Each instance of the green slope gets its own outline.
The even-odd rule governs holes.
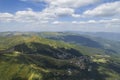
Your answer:
[[[18,36],[0,37],[0,80],[116,80],[114,79],[119,80],[120,78],[120,70],[119,72],[120,67],[119,58],[116,58],[105,54],[105,51],[100,49],[96,48],[89,47],[76,45],[67,43],[62,41],[56,41],[39,37],[37,36],[20,35]]]
[[[60,32],[56,34],[52,34],[54,33],[53,31],[51,35],[50,33],[50,35],[46,33],[47,34],[43,33],[40,33],[37,35],[48,38],[53,40],[62,41],[74,44],[84,47],[85,49],[89,49],[87,51],[90,49],[91,49],[95,51],[97,50],[94,50],[95,49],[99,50],[100,51],[104,51],[101,53],[114,56],[118,56],[119,55],[120,57],[120,42],[107,40],[97,37],[89,36],[81,34],[77,34],[68,32],[64,33],[61,32],[60,34]],[[93,54],[95,52],[91,53]]]

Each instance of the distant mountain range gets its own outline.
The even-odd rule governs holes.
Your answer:
[[[72,32],[74,33],[87,35],[91,36],[100,37],[104,39],[112,40],[116,41],[120,41],[120,33],[107,32]]]

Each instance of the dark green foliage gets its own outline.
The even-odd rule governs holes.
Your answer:
[[[16,50],[14,51],[20,51],[18,52],[29,54],[34,54],[32,53],[37,54],[42,54],[48,56],[49,56],[60,59],[70,59],[70,58],[82,56],[82,54],[78,51],[72,48],[71,49],[59,48],[54,48],[48,45],[46,45],[39,43],[32,42],[32,43],[27,44],[25,43],[17,45],[14,47],[12,47]]]
[[[13,77],[12,80],[27,80],[27,78],[15,77]]]

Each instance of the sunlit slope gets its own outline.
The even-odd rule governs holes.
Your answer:
[[[88,55],[92,54],[90,55],[95,54],[103,54],[104,53],[105,55],[105,51],[103,50],[90,47],[81,46],[77,46],[73,44],[71,44],[61,41],[57,41],[43,38],[36,36],[14,36],[10,37],[1,37],[0,40],[0,49],[2,50],[14,47],[14,46],[25,43],[25,44],[29,45],[29,43],[34,42],[34,43],[38,43],[50,46],[54,48],[58,48],[73,49],[77,49],[80,53],[85,54],[90,54]]]
[[[35,36],[17,35],[18,36],[2,37],[0,39],[0,49],[1,47],[0,54],[0,80],[83,80],[87,79],[86,80],[92,79],[90,80],[109,80],[120,79],[119,75],[120,73],[119,71],[120,67],[119,59],[117,59],[114,57],[107,55],[106,55],[105,51],[97,48],[95,48],[84,46],[76,45],[72,43],[72,44],[61,41],[56,41]]]

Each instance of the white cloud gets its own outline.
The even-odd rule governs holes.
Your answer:
[[[120,28],[118,28],[120,24],[120,15],[119,17],[120,11],[120,1],[109,3],[105,3],[91,10],[88,10],[86,11],[82,14],[76,14],[76,8],[78,8],[82,6],[84,6],[95,3],[96,2],[101,0],[30,0],[33,1],[38,2],[43,1],[47,3],[49,5],[46,8],[41,11],[35,11],[30,8],[26,9],[28,10],[18,11],[13,14],[11,13],[0,13],[0,22],[6,22],[3,24],[7,24],[7,22],[16,23],[14,26],[20,26],[21,28],[20,24],[24,24],[25,25],[21,25],[27,28],[31,27],[31,30],[35,28],[38,29],[43,30],[41,29],[50,30],[84,30],[92,30],[97,29],[104,30],[105,28],[106,27],[112,29],[115,27],[118,27],[114,29],[120,30]],[[59,22],[59,17],[62,17],[60,16],[65,17],[73,17],[72,20],[60,21]],[[106,16],[111,16],[108,18],[103,18]],[[89,19],[89,15],[90,16],[92,17],[90,21]],[[97,16],[101,17],[102,15],[102,18],[98,18],[97,17]],[[21,0],[24,1],[29,1],[27,0]],[[113,16],[116,15],[116,17]],[[96,19],[98,20],[93,20]],[[87,21],[82,21],[85,20]],[[19,24],[17,24],[18,22]],[[112,16],[114,17],[111,17]],[[21,29],[22,31],[22,28]]]
[[[43,11],[44,12],[36,12],[31,9],[27,9],[29,10],[19,11],[18,10],[15,14],[5,13],[0,13],[0,21],[3,22],[9,22],[7,21],[11,22],[10,21],[18,22],[22,22],[27,23],[25,22],[30,23],[37,23],[35,22],[39,23],[37,22],[41,23],[45,23],[53,19],[53,16],[50,14]]]
[[[57,7],[55,6],[59,7],[63,7],[76,8],[90,4],[92,4],[99,1],[100,0],[42,0],[44,1],[48,3],[49,3],[50,6]]]
[[[49,8],[45,8],[47,9],[43,10],[43,14],[48,14],[53,17],[55,17],[65,15],[72,15],[74,12],[74,10],[70,8],[65,8],[57,7],[55,8],[51,7]]]
[[[14,16],[8,13],[0,13],[0,18],[5,17],[9,17],[7,18]]]
[[[79,14],[78,14],[72,14],[72,17],[77,18],[79,18],[83,16]]]
[[[32,23],[37,22],[41,23],[42,21],[42,23],[49,22],[51,22],[53,20],[54,20],[60,16],[68,16],[79,17],[79,15],[74,14],[74,9],[68,8],[62,8],[58,7],[54,8],[48,7],[50,8],[47,8],[40,12],[36,12],[29,8],[30,9],[22,11],[18,11],[14,14],[8,13],[0,13],[0,21],[4,22],[9,21],[24,22],[28,22],[26,23],[30,22],[28,23],[34,22]]]
[[[72,21],[72,24],[78,24],[80,22],[74,21]]]
[[[37,18],[37,13],[36,13],[31,10],[26,10],[28,11],[17,11],[14,16],[14,18],[16,21],[23,22],[34,22]]]
[[[52,26],[56,26],[56,28],[57,30],[60,30],[58,29],[57,28],[61,27],[59,28],[61,28],[60,31],[61,29],[64,30],[70,31],[68,30],[73,31],[86,31],[91,32],[89,31],[94,32],[100,31],[111,32],[119,32],[120,30],[120,26],[119,28],[120,23],[120,19],[115,18],[115,19],[101,20],[95,20],[81,21],[71,21],[73,22],[69,21],[63,22],[58,21],[54,21],[55,25],[54,23]]]
[[[105,17],[106,16],[110,16],[119,15],[120,13],[120,1],[115,1],[117,2],[105,3],[91,10],[88,10],[83,13],[84,15],[93,16],[101,16]]]
[[[87,0],[89,1],[81,0],[76,0],[78,1],[72,0],[20,0],[23,1],[30,1],[39,2],[43,1],[47,3],[48,5],[49,6],[41,11],[37,12],[34,11],[30,8],[28,8],[28,10],[21,11],[17,11],[15,14],[5,13],[1,13],[0,16],[0,21],[10,21],[25,22],[37,22],[35,21],[41,22],[43,22],[41,23],[51,21],[53,20],[60,17],[61,16],[69,16],[77,18],[81,17],[81,15],[77,14],[75,14],[75,8],[76,8],[90,4],[92,4],[100,0]]]
[[[83,6],[84,6],[95,3],[96,2],[101,1],[99,0],[20,0],[23,1],[27,1],[40,2],[46,2],[49,6],[56,7],[62,7],[73,8],[77,8]]]
[[[51,17],[58,17],[62,15],[70,15],[72,17],[78,18],[82,16],[78,14],[75,14],[75,9],[80,7],[95,3],[101,0],[86,0],[88,1],[84,0],[20,0],[23,1],[28,1],[39,2],[43,2],[47,3],[48,7],[47,8],[43,10],[43,13],[49,16],[49,17],[53,16]]]
[[[8,13],[0,13],[0,21],[4,22],[2,21],[8,22],[12,20],[13,16],[12,14]]]
[[[118,24],[119,23],[120,25],[120,19],[114,18],[115,19],[107,20],[100,20],[97,22],[101,23],[103,23],[108,24],[106,23],[114,24]]]
[[[116,18],[112,19],[105,20],[104,19],[102,20],[94,20],[82,21],[72,21],[73,24],[109,24],[107,23],[114,24],[118,24],[119,23],[120,25],[120,19]],[[70,21],[69,23],[71,23]]]
[[[61,24],[61,22],[59,21],[55,21],[51,24]]]

